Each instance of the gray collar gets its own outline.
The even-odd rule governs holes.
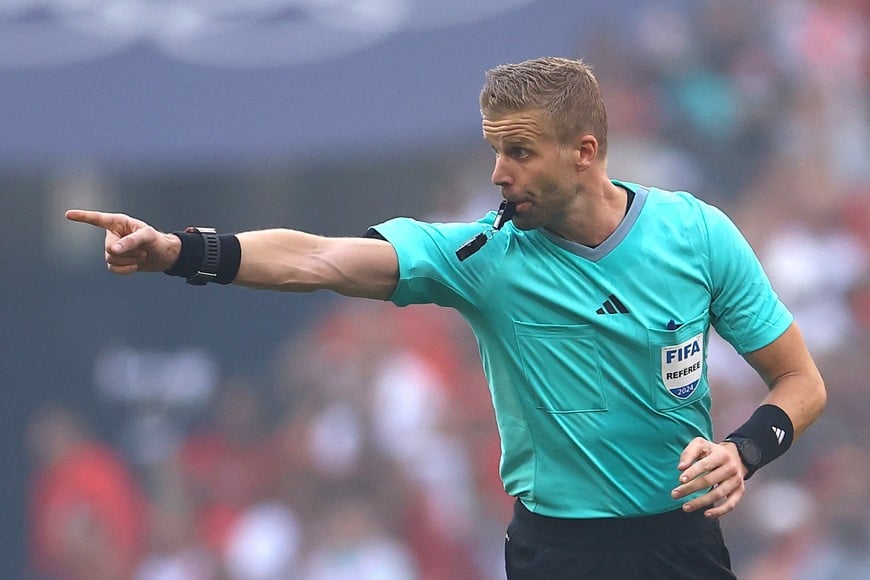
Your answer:
[[[540,228],[540,232],[553,243],[574,254],[593,262],[601,260],[617,247],[628,234],[636,222],[648,195],[648,189],[638,185],[615,181],[613,182],[618,185],[630,189],[636,195],[626,215],[611,235],[603,242],[594,248],[570,241],[544,228]]]

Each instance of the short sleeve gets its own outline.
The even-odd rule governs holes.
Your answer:
[[[757,350],[771,343],[787,329],[793,320],[793,316],[778,297],[752,248],[734,223],[721,211],[708,205],[704,215],[708,236],[710,268],[713,291],[711,308],[712,322],[718,333],[741,354]]]
[[[397,254],[399,263],[399,282],[390,300],[400,306],[429,303],[461,309],[471,304],[481,288],[487,284],[495,265],[489,260],[482,269],[483,260],[478,260],[476,265],[460,261],[456,256],[456,250],[469,239],[485,230],[491,224],[495,214],[489,214],[479,222],[435,224],[423,222],[408,218],[396,218],[372,227],[375,232],[392,244]],[[486,247],[491,252],[496,248]]]

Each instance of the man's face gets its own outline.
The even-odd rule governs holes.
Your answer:
[[[482,123],[484,136],[497,155],[491,181],[500,187],[504,198],[516,203],[516,213],[512,220],[518,228],[526,230],[544,226],[556,231],[569,213],[569,205],[575,200],[579,185],[574,156],[569,147],[561,147],[548,128],[543,116],[539,111],[521,111],[494,118],[484,118]]]

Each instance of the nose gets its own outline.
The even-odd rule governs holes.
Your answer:
[[[495,185],[502,188],[507,187],[511,184],[512,181],[505,162],[501,156],[496,157],[496,158],[491,178],[491,182]]]

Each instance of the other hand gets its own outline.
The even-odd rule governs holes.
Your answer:
[[[692,512],[708,506],[712,506],[703,513],[710,518],[718,518],[733,510],[742,497],[745,491],[744,477],[747,469],[740,458],[735,445],[729,442],[717,443],[698,437],[692,440],[682,453],[677,467],[682,473],[679,477],[680,484],[672,492],[672,496],[676,499],[684,497],[701,490],[709,490],[705,493],[683,504],[683,511]]]
[[[105,230],[105,260],[110,272],[122,275],[126,275],[136,272],[152,272],[161,271],[171,268],[177,260],[180,250],[180,239],[176,236],[160,232],[141,220],[123,214],[81,210],[68,210],[65,215],[68,220],[89,224]]]

